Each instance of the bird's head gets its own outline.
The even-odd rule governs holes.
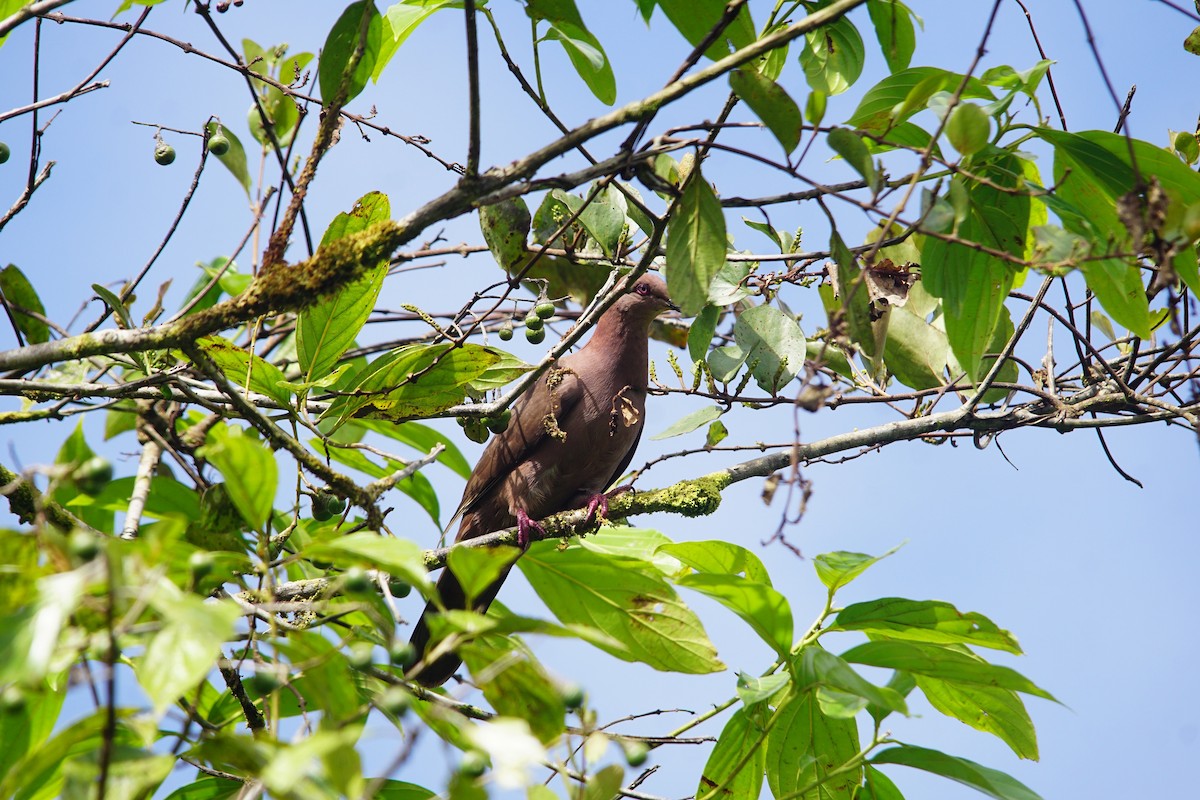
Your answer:
[[[612,308],[622,315],[643,319],[648,322],[667,310],[679,310],[678,306],[671,301],[665,282],[655,275],[647,274],[640,277],[621,298],[617,300]]]

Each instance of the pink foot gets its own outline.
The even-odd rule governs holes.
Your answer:
[[[592,496],[585,507],[587,515],[586,519],[590,523],[596,521],[603,522],[607,521],[609,512],[609,500],[629,491],[633,491],[633,486],[626,485],[615,488],[607,493],[598,493]]]
[[[536,531],[544,538],[546,534],[544,527],[538,522],[530,518],[524,509],[518,509],[516,514],[518,535],[517,544],[524,550],[528,549],[532,541],[531,532]]]

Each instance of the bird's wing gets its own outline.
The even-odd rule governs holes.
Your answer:
[[[476,465],[465,488],[463,497],[447,529],[461,516],[474,510],[489,499],[504,479],[526,460],[551,437],[553,428],[548,425],[547,417],[553,413],[554,418],[560,420],[570,415],[578,404],[583,393],[579,382],[567,367],[553,368],[544,376],[514,405],[512,418],[507,430],[493,436]]]

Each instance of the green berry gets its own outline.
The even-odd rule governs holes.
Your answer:
[[[391,578],[388,582],[389,590],[394,598],[403,598],[408,596],[412,590],[411,584],[395,578]]]
[[[499,338],[503,341],[508,341],[512,339],[514,335],[513,327],[511,321],[505,321],[498,331]]]
[[[342,573],[342,585],[344,594],[363,594],[369,592],[373,585],[371,580],[365,570],[360,567],[351,567]]]
[[[399,687],[394,687],[389,688],[378,697],[375,702],[377,708],[385,713],[395,717],[401,717],[410,709],[412,698],[410,693]]]
[[[317,521],[327,521],[331,519],[333,515],[319,498],[314,497],[311,511],[313,519]]]
[[[352,646],[347,654],[347,658],[350,664],[353,668],[361,670],[367,668],[372,664],[373,648],[369,643],[363,642],[359,642]]]
[[[504,432],[508,428],[512,418],[512,413],[511,409],[506,409],[497,415],[486,418],[485,423],[488,428],[492,433],[497,434]]]
[[[627,764],[632,767],[639,767],[645,763],[649,754],[649,747],[644,743],[640,741],[628,740],[623,740],[622,745]]]
[[[282,682],[278,676],[274,671],[265,670],[256,673],[244,681],[244,685],[249,689],[251,694],[260,697],[268,695],[282,686]]]
[[[542,329],[544,324],[543,319],[534,312],[530,312],[525,318],[524,322],[527,329],[530,330],[537,331]]]
[[[83,462],[73,470],[71,477],[80,491],[89,495],[94,495],[102,491],[113,478],[113,468],[109,461],[99,456],[93,456]]]
[[[560,696],[565,707],[569,710],[576,710],[583,706],[585,699],[585,693],[583,687],[575,683],[571,683],[560,686]]]
[[[315,503],[322,505],[325,511],[331,516],[341,515],[346,509],[347,505],[346,500],[331,493],[322,491],[318,492]]]
[[[480,418],[473,418],[465,428],[466,436],[472,441],[478,443],[485,443],[489,436],[488,429]]]
[[[68,548],[72,555],[84,563],[92,560],[100,553],[100,540],[95,534],[88,533],[82,530],[74,530],[68,539]]]
[[[214,560],[211,553],[204,551],[196,551],[189,557],[188,566],[195,580],[200,580],[208,576],[213,571],[214,565]]]
[[[534,309],[535,315],[544,321],[555,315],[556,309],[553,303],[545,299],[540,299]]]
[[[527,328],[525,334],[528,342],[535,345],[543,342],[545,338],[545,330],[541,328],[537,329]]]
[[[156,146],[154,152],[154,157],[156,162],[161,165],[169,165],[175,160],[176,154],[174,148],[165,142],[160,141]]]
[[[417,654],[415,649],[411,644],[404,642],[396,642],[389,650],[389,657],[392,663],[396,666],[406,669],[414,664],[417,660]]]
[[[456,417],[456,421],[460,427],[466,428],[470,423],[473,418],[466,415]]]
[[[214,155],[221,156],[228,152],[230,145],[230,140],[222,133],[218,132],[213,134],[208,141],[208,151]]]
[[[486,771],[489,765],[489,761],[487,755],[480,751],[471,750],[464,753],[459,766],[459,771],[463,776],[471,778],[477,778],[483,775]]]
[[[3,142],[0,142],[0,165],[8,161],[11,153],[9,146]]]

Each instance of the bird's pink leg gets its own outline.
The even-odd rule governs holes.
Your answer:
[[[516,513],[518,537],[518,545],[523,550],[527,550],[532,541],[531,532],[537,530],[543,538],[547,535],[543,526],[538,522],[530,518],[524,509],[518,509]]]
[[[598,521],[602,522],[607,521],[609,512],[609,500],[634,489],[629,485],[624,485],[615,488],[607,493],[596,493],[589,500],[585,508],[587,514],[586,518],[587,522]]]

